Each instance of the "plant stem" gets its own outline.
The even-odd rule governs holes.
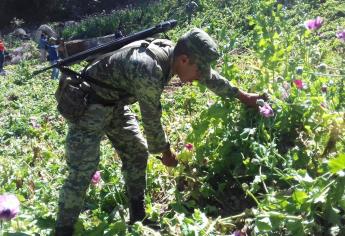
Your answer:
[[[267,194],[268,194],[268,190],[264,180],[262,179],[263,186],[266,193]],[[262,167],[260,164],[259,171],[260,177],[261,179],[262,173]]]
[[[256,203],[259,209],[261,209],[260,203],[259,202],[255,196],[248,190],[246,190],[246,192],[251,198],[252,196],[252,198]]]

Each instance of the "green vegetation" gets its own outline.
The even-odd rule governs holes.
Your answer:
[[[191,25],[187,25],[184,13],[184,1],[162,1],[158,4],[137,9],[125,10],[113,15],[93,17],[81,23],[78,27],[66,29],[64,33],[66,37],[78,35],[88,37],[110,33],[119,22],[123,22],[126,33],[172,18],[179,20],[179,27],[168,34],[174,40],[194,26],[202,28],[217,40],[222,56],[215,67],[234,84],[248,91],[271,93],[270,103],[275,113],[272,118],[265,118],[255,111],[242,106],[236,100],[223,100],[198,85],[178,87],[173,84],[167,88],[163,98],[163,123],[173,146],[179,154],[180,165],[174,169],[165,168],[153,155],[149,160],[146,204],[148,215],[162,226],[161,235],[228,235],[246,224],[251,235],[345,235],[345,138],[344,92],[345,64],[345,44],[334,36],[338,30],[345,28],[345,2],[332,0],[317,4],[312,1],[270,1],[213,1],[200,0],[197,16],[192,19]],[[21,202],[21,212],[13,221],[3,223],[2,230],[6,236],[17,231],[31,236],[35,233],[48,236],[54,224],[57,205],[58,192],[66,173],[63,148],[66,124],[56,111],[54,93],[58,82],[49,80],[49,72],[31,79],[30,74],[41,66],[37,59],[6,68],[9,74],[0,80],[0,180],[0,193],[15,193]],[[120,168],[121,163],[108,141],[104,140],[101,147],[102,155],[100,167],[102,178],[101,185],[90,187],[85,209],[80,218],[77,235],[153,235],[152,230],[137,223],[130,233],[123,220],[127,217],[125,192]],[[318,16],[324,17],[324,23],[319,30],[307,30],[303,23]],[[137,104],[132,107],[139,114]]]

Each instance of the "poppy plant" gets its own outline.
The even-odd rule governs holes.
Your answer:
[[[264,105],[259,107],[260,114],[266,118],[268,118],[274,116],[274,112],[270,105],[269,104],[265,102],[265,104]]]
[[[16,196],[12,194],[2,194],[4,195],[0,195],[0,220],[10,220],[14,218],[19,212],[20,208],[20,203]]]
[[[303,89],[303,81],[301,80],[295,80],[293,81],[297,88],[299,89]]]
[[[323,24],[324,19],[319,16],[314,19],[311,19],[304,22],[305,27],[309,30],[315,30],[320,29]]]
[[[91,181],[91,182],[93,185],[97,185],[101,180],[101,175],[100,171],[96,171],[93,175]]]
[[[188,151],[192,151],[193,147],[193,144],[189,143],[187,143],[186,145],[185,143],[185,147]]]
[[[345,28],[344,30],[337,32],[336,35],[338,39],[345,43]]]

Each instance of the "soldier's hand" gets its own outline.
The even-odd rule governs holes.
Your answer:
[[[162,158],[161,160],[164,165],[170,167],[176,167],[178,163],[177,158],[176,160],[176,155],[169,147],[169,149],[163,152],[162,154]]]
[[[259,99],[262,99],[267,102],[268,101],[270,100],[270,97],[268,93],[265,92],[259,95]]]
[[[259,99],[264,99],[262,100],[267,101],[269,98],[267,93],[261,94],[261,95],[253,93],[248,93],[241,91],[239,91],[238,99],[244,104],[248,106],[249,107],[254,108],[258,108],[257,101]]]

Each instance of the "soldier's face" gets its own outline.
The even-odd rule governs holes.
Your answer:
[[[174,63],[174,71],[178,76],[180,79],[182,83],[189,83],[196,80],[199,80],[200,76],[200,72],[197,65],[194,63],[192,63],[186,55],[182,55],[177,57]]]

